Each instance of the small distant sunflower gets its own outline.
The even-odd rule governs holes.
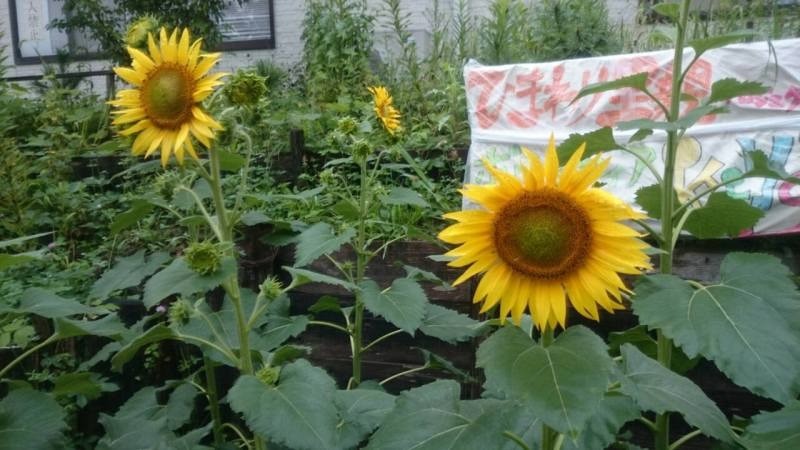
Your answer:
[[[393,100],[384,86],[375,86],[368,88],[373,97],[374,109],[376,115],[381,121],[385,129],[393,136],[401,127],[400,122],[400,112],[393,106]]]
[[[560,172],[554,141],[551,137],[544,161],[527,149],[523,150],[529,164],[522,166],[522,180],[483,162],[497,183],[488,185],[466,185],[461,194],[481,205],[482,209],[449,213],[443,217],[458,221],[438,234],[441,240],[459,246],[446,254],[456,258],[448,264],[454,267],[470,266],[453,284],[459,284],[483,272],[474,296],[474,303],[483,302],[482,313],[500,304],[500,318],[505,319],[510,313],[514,322],[519,324],[524,311],[528,310],[539,328],[565,326],[567,301],[583,316],[599,321],[598,305],[610,312],[621,308],[621,294],[627,290],[619,274],[636,274],[651,266],[643,250],[647,247],[637,231],[619,222],[644,217],[614,196],[592,186],[607,167],[608,161],[595,156],[578,168],[585,146],[579,147]]]
[[[113,123],[117,125],[130,126],[119,133],[126,136],[139,133],[132,146],[133,154],[148,157],[160,148],[162,165],[166,166],[173,151],[178,162],[182,165],[185,152],[197,159],[191,136],[206,147],[210,147],[215,131],[223,129],[220,124],[204,112],[200,104],[221,82],[224,73],[206,75],[219,59],[219,54],[201,54],[201,39],[196,40],[190,44],[190,33],[186,28],[180,34],[177,28],[170,35],[161,27],[158,45],[152,34],[148,34],[148,54],[131,47],[127,49],[132,59],[132,67],[114,67],[115,73],[135,88],[121,90],[111,104],[119,108]]]

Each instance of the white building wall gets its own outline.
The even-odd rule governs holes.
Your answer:
[[[305,8],[305,0],[273,0],[276,49],[269,50],[254,50],[227,52],[222,58],[221,69],[231,71],[238,67],[251,65],[260,59],[271,60],[284,67],[290,69],[299,65],[302,60],[302,24]],[[420,53],[424,54],[430,44],[431,35],[429,23],[434,0],[402,0],[403,11],[410,14],[410,30],[417,41]],[[383,8],[383,0],[367,0],[369,11],[377,16],[375,38],[376,50],[380,53],[391,52],[393,35],[385,24],[387,19],[378,14]],[[637,0],[606,0],[611,18],[614,23],[630,23],[635,19]],[[13,64],[8,1],[0,1],[0,17],[3,34],[0,40],[0,45],[6,46],[7,64]],[[7,72],[7,77],[41,74],[42,68],[37,64],[27,65],[11,66]],[[483,16],[487,15],[492,0],[466,0],[474,15]],[[108,63],[104,61],[85,61],[76,64],[76,70],[85,71],[108,69]],[[439,0],[441,9],[448,15],[454,11],[458,0]],[[101,78],[97,82],[99,88],[105,83]],[[537,0],[527,0],[532,4]]]

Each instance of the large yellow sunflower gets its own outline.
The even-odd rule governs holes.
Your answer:
[[[636,274],[651,265],[643,250],[648,247],[637,231],[619,222],[644,217],[619,199],[593,185],[608,165],[608,160],[592,157],[579,167],[585,146],[579,147],[560,172],[554,141],[551,137],[544,161],[531,151],[524,149],[528,164],[522,166],[522,180],[483,162],[497,183],[488,185],[466,185],[461,194],[481,205],[482,209],[449,213],[443,217],[458,221],[438,234],[441,240],[459,246],[446,254],[456,258],[448,264],[455,267],[470,266],[453,284],[459,284],[480,273],[484,274],[476,289],[473,302],[483,302],[481,313],[500,304],[500,318],[505,319],[510,313],[514,322],[519,324],[523,313],[528,310],[539,328],[565,326],[568,301],[582,316],[599,320],[598,305],[610,312],[621,308],[621,294],[627,290],[619,274]]]
[[[393,135],[401,128],[400,121],[401,116],[399,112],[393,105],[393,100],[387,89],[381,85],[368,88],[373,97],[374,110],[377,117],[379,118],[387,132]]]
[[[223,129],[220,124],[204,112],[200,104],[221,82],[224,73],[207,74],[219,59],[219,54],[201,54],[201,39],[196,40],[190,44],[190,32],[185,28],[181,34],[177,28],[169,34],[161,27],[158,44],[152,34],[148,34],[148,54],[131,47],[127,48],[132,60],[132,67],[122,67],[114,68],[115,73],[135,88],[119,91],[116,99],[109,103],[119,108],[114,112],[117,116],[112,123],[128,127],[119,133],[126,136],[139,133],[132,146],[133,154],[148,157],[160,149],[162,165],[166,166],[173,151],[178,162],[182,165],[185,152],[194,158],[198,158],[192,142],[192,136],[208,149],[214,136],[214,131]]]

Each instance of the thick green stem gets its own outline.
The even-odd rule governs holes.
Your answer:
[[[359,213],[359,218],[356,247],[356,273],[355,281],[358,286],[363,281],[366,269],[367,258],[366,239],[366,224],[367,214],[368,176],[365,158],[357,158],[360,170]],[[364,350],[363,341],[363,329],[364,303],[360,289],[356,292],[354,309],[355,314],[354,325],[351,339],[352,355],[352,380],[351,387],[356,387],[362,381],[362,361],[361,357]]]
[[[210,412],[212,419],[214,446],[216,448],[221,448],[223,444],[224,440],[222,429],[222,424],[217,391],[217,387],[215,370],[213,362],[208,357],[203,358],[206,382],[206,394],[208,399]]]
[[[239,371],[244,375],[252,375],[254,370],[250,348],[249,335],[250,327],[243,308],[239,286],[238,275],[235,271],[222,285],[234,308],[237,322],[237,331],[239,338]],[[209,152],[210,170],[210,183],[214,205],[216,212],[218,229],[221,236],[221,243],[226,249],[226,256],[235,257],[232,226],[229,222],[228,212],[225,206],[221,180],[219,153],[212,150]],[[254,436],[254,446],[256,450],[262,450],[266,448],[264,441],[259,436]]]
[[[43,341],[31,348],[24,352],[19,356],[12,361],[1,370],[0,371],[0,381],[5,374],[22,361],[32,354],[36,352],[50,344],[60,339],[60,337],[56,334],[54,334],[49,337]]]
[[[675,208],[674,199],[675,188],[674,184],[675,166],[679,136],[676,130],[667,132],[667,150],[665,160],[665,168],[662,186],[662,198],[661,223],[663,240],[661,244],[663,251],[660,256],[660,272],[664,274],[672,274],[674,244],[673,233],[675,232],[673,218]],[[682,71],[685,34],[690,2],[689,0],[682,0],[680,10],[673,62],[671,94],[668,122],[675,122],[680,117],[680,102],[682,86]],[[655,450],[667,450],[669,446],[669,417],[668,413],[656,415],[655,426]],[[671,367],[672,342],[658,329],[657,336],[657,356],[660,363],[667,368]]]
[[[555,450],[558,441],[559,433],[544,423],[542,425],[542,441],[541,450]],[[554,339],[554,331],[552,327],[546,325],[546,328],[542,331],[540,339],[540,344],[544,347],[551,345]]]

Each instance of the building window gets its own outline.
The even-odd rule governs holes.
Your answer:
[[[240,4],[235,1],[230,3],[226,8],[220,27],[223,37],[223,42],[220,46],[221,50],[275,49],[273,0],[246,0]]]
[[[54,18],[63,17],[62,0],[8,0],[13,54],[15,64],[37,64],[43,61],[54,61],[59,54],[68,53],[72,59],[97,59],[102,57],[99,53],[99,45],[84,33],[78,32],[67,32],[52,28],[48,30],[48,25]],[[225,9],[220,25],[220,29],[223,35],[223,43],[219,46],[219,50],[275,49],[273,6],[273,0],[245,0],[240,4],[236,1],[231,1]],[[101,0],[111,6],[114,0]]]

